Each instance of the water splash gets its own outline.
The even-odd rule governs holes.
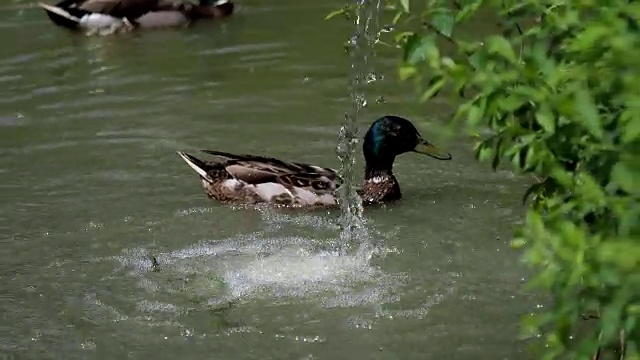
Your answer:
[[[357,182],[354,175],[356,160],[355,153],[360,142],[358,125],[364,108],[368,105],[363,87],[377,80],[377,76],[369,64],[375,54],[373,53],[374,38],[377,34],[380,0],[355,0],[355,31],[348,43],[347,49],[351,55],[351,66],[349,80],[352,109],[345,114],[344,121],[339,131],[337,153],[341,163],[340,173],[343,180],[343,183],[339,190],[339,201],[341,209],[341,216],[340,221],[342,228],[339,251],[344,254],[355,245],[359,245],[359,250],[366,253],[366,249],[370,248],[369,238],[363,211],[362,202],[356,191]]]

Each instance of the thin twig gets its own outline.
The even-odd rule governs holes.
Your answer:
[[[592,356],[592,360],[598,360],[600,359],[601,351],[601,346],[598,346],[597,350],[593,357]],[[598,342],[600,342],[602,338],[602,331],[600,331],[598,338]]]
[[[621,329],[619,337],[620,342],[619,347],[620,345],[619,351],[620,353],[619,360],[623,360],[625,359],[626,349],[626,340],[625,331]]]
[[[583,314],[582,317],[583,320],[600,319],[600,316],[597,314]]]
[[[596,352],[592,358],[592,360],[599,360],[600,358],[601,349],[599,346]]]

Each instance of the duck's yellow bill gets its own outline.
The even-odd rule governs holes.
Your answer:
[[[424,154],[439,160],[451,160],[452,158],[451,154],[443,150],[428,142],[427,140],[421,139],[415,147],[414,151],[421,154]]]

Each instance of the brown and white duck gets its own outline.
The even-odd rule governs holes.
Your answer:
[[[219,151],[203,150],[203,152],[217,156],[222,161],[204,161],[184,152],[177,152],[181,157],[199,176],[205,192],[209,198],[228,204],[254,204],[265,203],[282,206],[303,207],[329,207],[338,205],[336,191],[342,182],[336,170],[318,166],[294,162],[286,162],[273,158],[251,155],[238,155]],[[387,115],[373,122],[364,138],[363,149],[365,161],[365,171],[361,189],[358,191],[365,204],[381,203],[398,200],[402,197],[399,185],[392,171],[393,164],[396,156],[408,152],[414,152],[427,155],[439,160],[450,160],[452,155],[441,150],[423,138],[413,124],[408,120],[397,116]]]
[[[37,5],[45,10],[50,20],[56,25],[72,30],[78,30],[106,34],[131,31],[140,28],[153,28],[185,26],[197,20],[221,18],[231,15],[234,9],[234,4],[229,0],[199,0],[198,5],[186,0],[64,0],[54,5],[41,3]]]

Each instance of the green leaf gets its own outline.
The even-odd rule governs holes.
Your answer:
[[[603,135],[603,131],[601,127],[601,122],[599,114],[591,96],[585,88],[579,88],[575,94],[575,111],[580,115],[580,118],[575,120],[581,121],[590,133],[596,138],[601,139]]]
[[[430,80],[428,89],[424,92],[420,99],[420,102],[424,102],[430,99],[436,95],[444,86],[447,80],[441,75],[437,75]]]
[[[467,4],[461,9],[456,13],[455,20],[456,24],[464,21],[471,17],[483,3],[483,0],[477,0],[473,2],[468,4]]]
[[[406,64],[409,60],[414,54],[420,46],[421,36],[415,33],[408,33],[406,36],[406,40],[403,45],[403,60]],[[397,37],[395,41],[400,41]]]
[[[448,69],[454,69],[456,66],[456,64],[454,60],[449,57],[442,57],[441,62],[442,66]]]
[[[603,261],[617,264],[620,267],[628,271],[634,271],[640,263],[640,246],[638,246],[637,242],[629,240],[625,241],[619,241],[602,244],[599,250],[599,256]]]
[[[349,8],[346,7],[341,9],[335,10],[328,14],[325,18],[325,20],[328,20],[339,15],[342,15],[346,14],[349,9]]]
[[[409,4],[409,0],[400,0],[400,2],[405,12],[409,12],[410,8]]]
[[[403,14],[402,12],[397,12],[393,18],[391,23],[394,25],[397,25],[400,19],[402,18]]]
[[[417,69],[415,66],[407,65],[408,66],[403,66],[399,68],[399,76],[402,82],[417,74]]]
[[[467,123],[472,127],[476,126],[482,119],[485,114],[484,109],[476,105],[470,105],[467,111]]]
[[[579,32],[572,40],[570,44],[570,48],[575,51],[588,51],[593,48],[599,46],[603,38],[607,38],[612,32],[612,29],[610,27],[603,24],[591,24],[593,25],[584,28],[584,30]]]
[[[616,183],[621,189],[633,195],[640,195],[640,175],[638,170],[634,171],[630,166],[623,162],[619,162],[613,167],[611,177],[612,181]],[[638,169],[637,165],[634,169]]]
[[[635,141],[640,138],[640,119],[633,117],[631,110],[628,110],[622,114],[621,119],[624,119],[626,122],[622,136],[622,141],[627,144]]]
[[[525,102],[522,97],[514,94],[508,95],[498,101],[499,108],[504,112],[511,113],[522,107]]]
[[[582,200],[592,204],[592,205],[597,206],[603,202],[605,198],[605,194],[603,190],[596,180],[593,176],[586,172],[582,172],[577,174],[576,189],[576,193],[582,196]]]
[[[430,23],[439,33],[447,37],[451,37],[455,20],[452,15],[447,13],[437,14],[432,17]]]
[[[556,120],[548,104],[544,104],[535,114],[536,120],[542,127],[547,133],[551,134],[555,133]]]
[[[406,31],[394,35],[394,41],[405,46],[408,41],[413,37],[418,35],[414,32]]]
[[[526,245],[527,241],[525,238],[516,238],[511,241],[511,247],[515,249],[518,249]]]
[[[553,168],[550,172],[550,176],[560,185],[567,188],[570,188],[573,182],[573,175],[571,172],[567,171],[561,167],[558,166]]]
[[[477,160],[481,162],[487,161],[488,160],[492,158],[494,154],[493,148],[485,141],[478,144],[476,149],[476,153],[475,155]]]
[[[486,63],[486,55],[481,51],[475,51],[475,52],[469,55],[468,56],[468,60],[470,65],[475,69],[482,69]]]
[[[440,56],[435,41],[435,37],[431,35],[423,36],[416,34],[412,34],[407,40],[404,46],[404,61],[410,65],[414,65],[422,61],[429,59],[431,64]]]
[[[491,53],[494,53],[513,63],[517,62],[516,54],[512,46],[507,39],[501,36],[492,36],[487,39],[487,47]]]
[[[538,163],[540,157],[538,153],[538,148],[537,148],[534,143],[533,145],[529,146],[527,150],[524,163],[523,170],[528,171],[530,171],[534,169]]]

